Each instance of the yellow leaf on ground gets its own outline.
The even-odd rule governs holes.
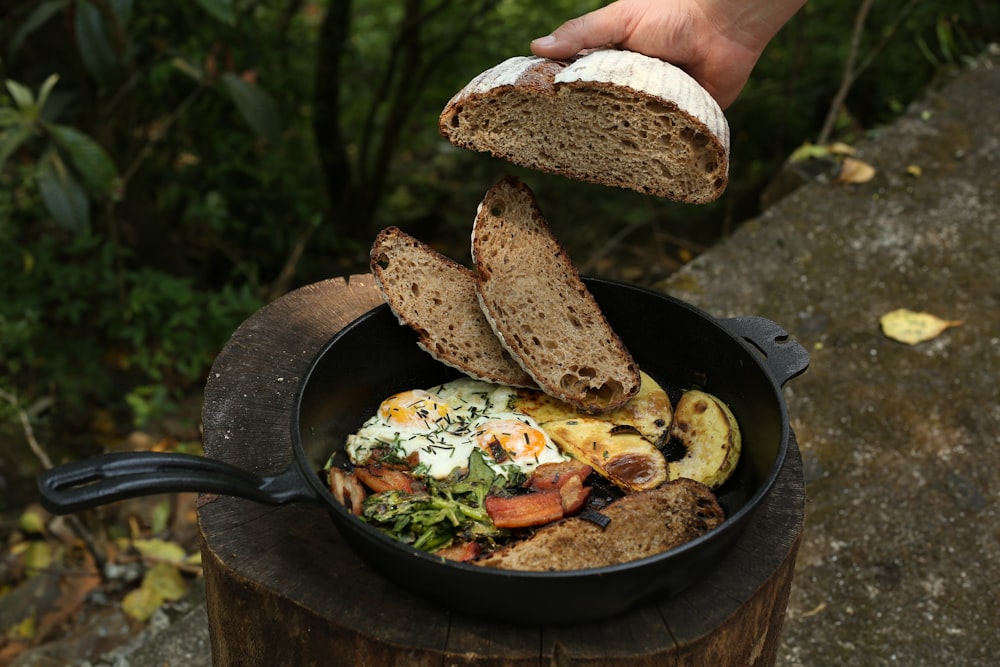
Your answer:
[[[34,576],[45,570],[52,564],[53,556],[52,549],[48,543],[43,541],[31,541],[27,549],[24,553],[24,564],[29,576]]]
[[[35,638],[37,633],[37,622],[35,612],[33,611],[23,619],[9,627],[6,633],[9,637],[24,640],[31,640]]]
[[[40,534],[44,533],[45,527],[45,523],[44,519],[39,511],[30,507],[20,515],[19,522],[20,529],[26,533],[33,534]]]
[[[162,532],[167,528],[172,512],[172,502],[169,500],[163,500],[155,505],[152,512],[151,521],[151,531],[155,534]]]
[[[149,569],[143,578],[141,585],[136,589],[128,593],[122,600],[122,608],[125,613],[142,622],[147,621],[152,615],[165,601],[181,599],[187,592],[187,587],[181,574],[177,567],[168,563],[160,562]]]
[[[815,145],[807,142],[795,149],[789,158],[789,162],[794,163],[803,162],[810,159],[827,157],[830,153],[829,147],[822,145]]]
[[[146,622],[165,600],[162,597],[155,589],[144,586],[140,587],[126,594],[122,601],[122,609],[125,613],[141,622]]]
[[[188,556],[182,546],[176,543],[160,539],[136,539],[131,543],[143,556],[152,560],[174,563],[182,562]]]
[[[176,566],[166,563],[157,563],[144,576],[142,586],[153,588],[164,600],[178,600],[187,593],[187,587],[180,572]]]
[[[898,309],[881,316],[880,322],[883,333],[890,338],[911,345],[933,339],[949,328],[963,324],[958,320],[945,320],[928,313],[911,311],[907,309]]]
[[[855,154],[855,149],[849,145],[843,142],[834,142],[829,145],[829,152],[834,155],[845,156],[851,156]]]
[[[875,175],[876,171],[873,166],[861,160],[855,158],[847,157],[843,160],[841,171],[837,179],[838,182],[845,183],[859,184],[869,182]]]

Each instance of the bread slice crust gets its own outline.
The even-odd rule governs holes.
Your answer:
[[[687,203],[705,203],[718,199],[728,184],[730,133],[728,123],[720,107],[706,90],[682,70],[666,62],[637,53],[614,49],[600,49],[566,62],[523,56],[513,57],[479,74],[449,100],[439,117],[440,133],[458,147],[489,153],[519,165],[584,181],[626,188]]]
[[[516,177],[507,177],[494,184],[479,206],[472,234],[472,253],[477,269],[476,291],[482,311],[502,344],[545,392],[589,413],[603,413],[621,406],[639,391],[641,380],[639,368],[624,344],[606,320],[599,306],[582,281],[570,258],[553,234],[541,213],[532,191]]]
[[[396,227],[389,227],[380,232],[373,243],[370,254],[371,270],[385,300],[401,324],[411,327],[418,334],[418,345],[438,360],[475,378],[499,384],[522,387],[536,387],[534,380],[511,356],[498,340],[479,305],[474,272],[442,254]]]
[[[659,554],[703,535],[724,521],[724,513],[713,493],[701,483],[685,478],[680,478],[650,490],[626,495],[600,511],[611,521],[604,528],[581,517],[572,517],[540,529],[533,535],[473,562],[477,565],[503,569],[531,571],[567,571],[612,566]]]

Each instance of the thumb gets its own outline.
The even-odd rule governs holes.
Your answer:
[[[549,35],[531,41],[531,50],[537,56],[556,59],[564,59],[572,57],[582,50],[617,44],[624,40],[627,22],[620,7],[620,3],[616,2],[597,10],[565,22]]]

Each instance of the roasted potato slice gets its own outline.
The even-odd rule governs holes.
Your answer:
[[[650,376],[642,371],[640,390],[636,395],[622,406],[612,411],[598,415],[588,415],[577,410],[571,405],[548,395],[538,390],[520,389],[515,405],[521,411],[527,414],[540,424],[550,421],[558,421],[581,417],[596,419],[613,424],[621,424],[633,426],[650,441],[655,443],[669,430],[673,409],[668,395]]]
[[[678,401],[670,431],[671,438],[675,438],[681,442],[685,452],[683,457],[668,464],[670,480],[682,477],[689,478],[700,482],[711,488],[718,488],[729,478],[737,464],[741,449],[741,434],[735,417],[726,404],[715,396],[699,390],[688,390]]]
[[[562,451],[591,466],[595,471],[626,491],[638,491],[654,488],[667,480],[667,463],[662,453],[634,427],[614,424],[591,417],[575,417],[575,418],[542,423],[542,428]]]

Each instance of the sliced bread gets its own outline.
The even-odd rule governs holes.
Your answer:
[[[439,118],[440,133],[456,146],[489,153],[519,165],[585,181],[621,187],[689,203],[704,203],[717,199],[728,185],[729,127],[722,110],[708,92],[682,70],[663,61],[630,51],[602,48],[568,62],[521,56],[511,58],[476,76],[448,102]]]
[[[440,361],[476,378],[500,384],[524,387],[536,387],[532,379],[501,345],[479,306],[476,290],[476,278],[472,271],[395,227],[389,227],[378,235],[371,249],[371,269],[387,303],[401,323],[414,329],[418,335],[418,345]]]
[[[641,380],[639,367],[605,318],[599,306],[580,278],[571,260],[552,233],[541,213],[532,191],[515,177],[508,177],[493,185],[479,206],[472,233],[472,253],[477,269],[476,291],[482,310],[501,343],[546,393],[589,413],[607,412],[621,406],[639,391]]]
[[[601,513],[611,520],[605,528],[576,516],[539,529],[534,535],[473,562],[478,565],[504,569],[535,571],[565,571],[610,566],[662,553],[702,535],[724,521],[724,513],[712,492],[705,486],[693,480],[681,478],[652,489],[627,495],[604,508]]]

